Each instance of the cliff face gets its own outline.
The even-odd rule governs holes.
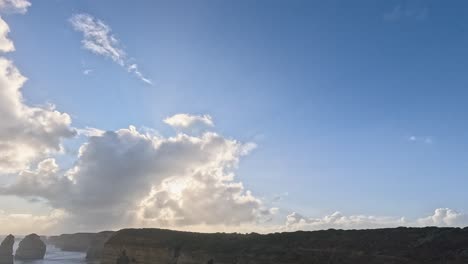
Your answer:
[[[109,240],[108,239],[115,233],[112,231],[105,231],[103,232],[97,233],[89,246],[87,251],[86,258],[88,260],[96,260],[101,258],[105,243]]]
[[[57,236],[53,236],[48,238],[48,243],[49,243],[65,251],[69,251],[86,252],[86,251],[94,238],[95,233],[77,233],[75,234],[64,234]]]
[[[95,238],[97,233],[77,233],[75,234],[63,234],[59,236],[52,236],[48,238],[48,242],[58,248],[64,251],[69,251],[86,252]]]
[[[156,229],[125,229],[117,232],[107,242],[104,247],[101,264],[116,264],[118,259],[130,259],[129,263],[150,264],[274,264],[301,264],[320,263],[352,264],[356,263],[377,264],[413,264],[450,263],[457,264],[468,263],[468,228],[404,228],[365,230],[331,230],[307,232],[278,233],[265,235],[253,234],[226,234],[222,233],[208,234],[175,231]]]

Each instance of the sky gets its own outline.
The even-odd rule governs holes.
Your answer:
[[[468,77],[468,4],[463,1],[412,0],[306,1],[257,0],[221,1],[212,0],[68,1],[0,0],[0,234],[56,233],[116,229],[127,227],[151,227],[210,232],[269,232],[334,228],[371,228],[405,226],[468,226],[468,180],[467,93]]]

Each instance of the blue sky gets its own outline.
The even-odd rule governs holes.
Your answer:
[[[462,1],[414,1],[408,0],[380,1],[159,1],[33,1],[26,15],[8,14],[2,16],[11,29],[9,36],[15,43],[16,51],[7,55],[28,79],[21,91],[28,105],[54,104],[58,110],[70,114],[73,128],[91,127],[113,131],[133,125],[139,129],[150,128],[165,136],[171,136],[175,132],[162,120],[175,114],[210,115],[216,125],[214,130],[228,139],[255,143],[257,148],[242,158],[236,171],[236,178],[265,204],[278,208],[280,217],[296,212],[309,217],[319,217],[338,211],[346,215],[371,215],[416,218],[432,214],[436,208],[451,208],[461,214],[468,213],[466,188],[468,165],[466,126],[468,70],[468,5]],[[84,13],[100,20],[111,28],[120,48],[126,52],[128,63],[138,63],[138,68],[153,84],[147,84],[111,59],[91,52],[82,47],[83,34],[72,28],[70,17]],[[73,163],[79,146],[85,139],[65,141],[70,157],[58,158],[65,164]]]

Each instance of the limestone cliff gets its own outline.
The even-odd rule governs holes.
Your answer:
[[[13,264],[13,248],[15,241],[15,237],[11,234],[7,236],[0,245],[0,264]]]
[[[422,264],[442,263],[457,264],[468,263],[468,229],[427,227],[429,228],[403,228],[364,230],[330,230],[307,232],[278,233],[265,235],[255,234],[227,234],[223,233],[209,234],[173,231],[158,229],[125,229],[117,232],[105,243],[101,264],[114,264],[123,259],[130,260],[130,263],[149,264],[302,264],[334,264],[352,264],[356,263],[377,264]]]
[[[88,260],[92,260],[99,259],[101,258],[103,249],[105,244],[108,240],[113,234],[115,232],[111,231],[105,231],[96,234],[90,244],[87,251],[86,258]]]
[[[86,252],[95,238],[97,233],[77,233],[75,234],[64,234],[57,236],[52,236],[48,238],[48,243],[64,251],[69,251]]]

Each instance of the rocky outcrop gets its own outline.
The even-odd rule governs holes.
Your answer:
[[[13,248],[15,241],[15,237],[11,234],[7,236],[0,245],[0,264],[13,264]]]
[[[103,232],[97,233],[89,246],[87,251],[86,258],[88,260],[98,260],[101,258],[105,243],[109,240],[108,239],[115,233],[112,231],[105,231]]]
[[[256,234],[227,234],[223,233],[209,234],[173,231],[158,229],[125,229],[117,232],[109,239],[104,248],[101,264],[131,263],[148,264],[160,263],[181,264],[319,264],[362,264],[437,264],[441,263],[454,264],[468,263],[468,228],[444,228],[429,227],[425,228],[402,228],[363,230],[329,230],[306,232],[277,233],[264,235]]]
[[[43,259],[46,251],[46,245],[37,234],[31,234],[27,236],[19,243],[19,247],[16,251],[15,258],[17,259],[26,260],[30,260]]]

